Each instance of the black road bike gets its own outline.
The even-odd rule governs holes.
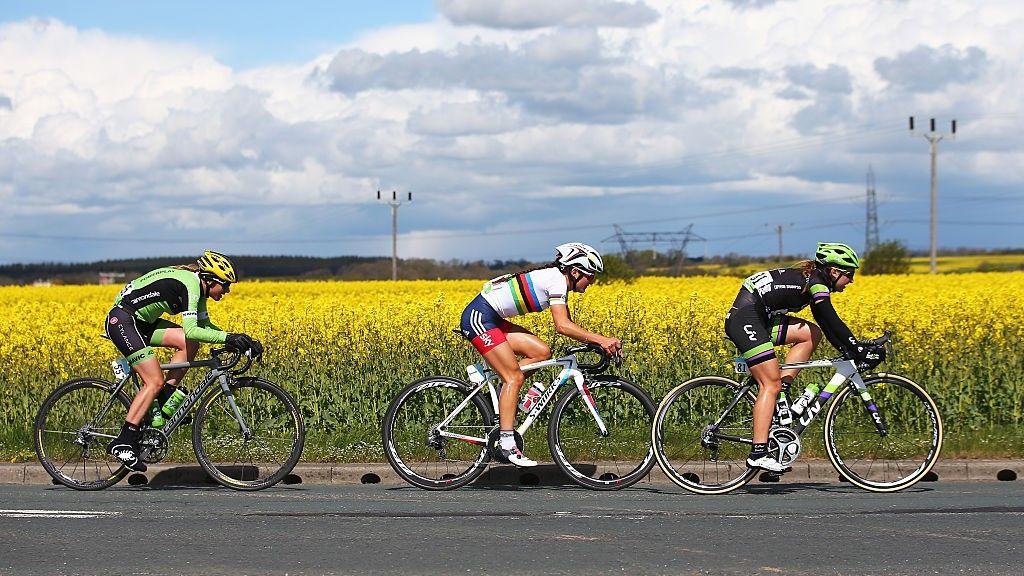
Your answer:
[[[823,428],[825,453],[842,478],[871,492],[893,492],[912,486],[929,472],[937,460],[943,440],[942,422],[937,406],[922,386],[904,377],[884,371],[862,376],[858,365],[848,358],[840,358],[785,364],[781,368],[831,368],[836,372],[822,391],[812,382],[792,405],[793,423],[780,423],[778,406],[769,434],[769,453],[785,465],[792,465],[802,450],[801,436],[821,411],[826,409]],[[746,466],[746,456],[752,444],[752,417],[757,382],[749,375],[741,382],[718,376],[702,376],[680,384],[668,393],[659,406],[652,429],[652,440],[657,460],[667,477],[684,489],[701,494],[722,494],[736,489],[750,481],[759,471]],[[868,344],[887,347],[892,359],[890,332],[879,338]],[[746,362],[736,359],[736,372],[748,375]]]
[[[208,360],[162,364],[164,370],[179,368],[208,368],[209,372],[161,428],[146,426],[142,430],[140,459],[147,463],[160,462],[168,453],[170,436],[180,427],[187,425],[192,408],[198,405],[192,424],[192,442],[197,461],[212,479],[229,488],[248,491],[264,489],[274,485],[291,472],[301,455],[305,438],[305,426],[297,404],[290,394],[278,385],[262,378],[242,376],[254,362],[249,352],[243,354],[226,349],[214,349]],[[119,433],[131,402],[127,390],[139,391],[139,377],[122,359],[113,363],[116,382],[93,378],[74,379],[61,385],[43,401],[34,423],[34,445],[39,462],[56,482],[77,490],[101,490],[116,484],[131,471],[106,452],[106,444]]]

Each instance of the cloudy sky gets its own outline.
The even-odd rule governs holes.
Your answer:
[[[775,225],[783,225],[786,253],[808,252],[819,239],[864,245],[865,173],[874,167],[882,238],[928,247],[928,142],[907,130],[907,116],[916,115],[921,130],[933,116],[942,132],[957,118],[958,134],[939,143],[940,246],[1024,246],[1024,34],[1024,6],[1019,1],[779,0],[670,1],[551,0],[406,0],[367,7],[364,2],[217,3],[183,1],[157,7],[110,1],[0,4],[0,261],[76,261],[130,256],[184,254],[210,247],[234,254],[389,255],[390,209],[376,201],[376,190],[413,192],[414,203],[399,209],[399,255],[448,259],[545,258],[557,243],[578,239],[612,251],[613,223],[630,232],[691,230],[707,240],[691,245],[690,252],[768,254],[777,251]]]

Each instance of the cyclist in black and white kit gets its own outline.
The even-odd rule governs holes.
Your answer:
[[[165,378],[151,346],[175,347],[171,362],[175,363],[193,360],[201,342],[224,344],[240,353],[249,349],[256,358],[263,352],[262,344],[243,333],[226,333],[211,322],[206,306],[208,297],[218,301],[230,291],[230,285],[237,280],[233,265],[223,254],[207,250],[194,264],[156,269],[128,283],[117,297],[105,323],[105,332],[143,382],[142,388],[133,400],[120,433],[107,446],[107,451],[132,471],[145,471],[147,466],[139,459],[139,443],[143,421],[155,398],[159,398],[161,406],[171,395],[187,369],[170,370]],[[162,318],[165,314],[182,314],[182,327]]]
[[[814,260],[800,262],[792,267],[759,272],[747,278],[726,318],[725,331],[729,339],[736,345],[760,387],[753,411],[753,446],[747,461],[748,466],[779,472],[784,470],[783,465],[769,454],[767,448],[768,436],[780,392],[787,392],[799,370],[791,368],[781,372],[774,346],[792,345],[785,358],[786,364],[809,360],[823,334],[833,346],[847,357],[860,363],[873,361],[879,355],[873,347],[862,345],[836,313],[831,301],[831,293],[843,291],[853,280],[861,261],[852,248],[841,243],[818,243]],[[786,314],[800,310],[809,304],[818,325]],[[780,421],[791,420],[787,402],[779,401]]]

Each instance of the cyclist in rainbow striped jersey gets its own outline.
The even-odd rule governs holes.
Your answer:
[[[619,338],[609,337],[586,330],[571,320],[567,305],[568,292],[583,293],[604,268],[603,260],[596,250],[585,244],[574,242],[556,246],[555,261],[534,268],[496,278],[486,283],[481,292],[466,308],[462,315],[460,329],[463,336],[472,343],[503,381],[499,399],[500,447],[495,457],[521,467],[536,466],[536,462],[526,457],[516,444],[514,432],[516,408],[525,375],[519,366],[551,359],[551,350],[547,343],[528,330],[511,322],[507,318],[549,309],[557,332],[582,342],[597,344],[613,355],[619,352],[621,345]]]

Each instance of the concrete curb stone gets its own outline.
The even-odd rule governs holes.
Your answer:
[[[401,485],[405,484],[388,463],[311,463],[307,464],[299,463],[284,483],[291,484],[301,483],[314,485],[329,484],[366,484]],[[937,481],[997,481],[997,475],[1015,479],[1024,475],[1024,460],[940,460],[933,469]],[[543,464],[533,469],[520,470],[510,466],[491,465],[477,482],[483,484],[510,485],[566,485],[571,483],[555,464]],[[153,464],[145,474],[151,485],[209,485],[213,483],[197,464]],[[792,471],[782,476],[780,482],[820,482],[835,483],[840,481],[839,474],[827,460],[806,460],[797,462]],[[0,468],[0,484],[51,484],[52,480],[42,467],[36,463],[1,463]],[[672,484],[657,465],[640,484],[655,485]]]

